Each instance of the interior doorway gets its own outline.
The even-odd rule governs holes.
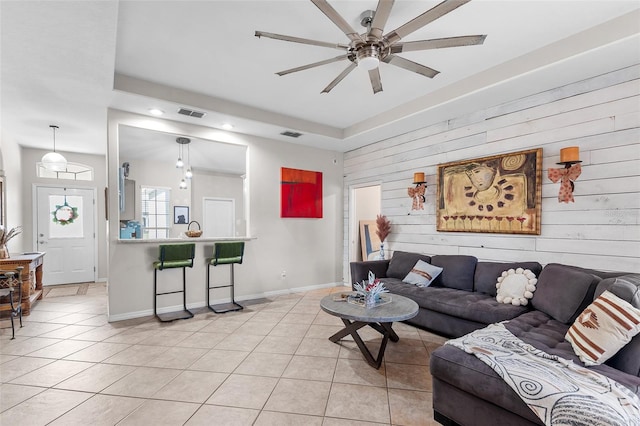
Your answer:
[[[38,252],[46,252],[46,256],[43,266],[43,285],[50,285],[89,282],[96,281],[96,218],[95,205],[96,193],[95,189],[87,188],[54,187],[37,185],[35,189],[34,232],[34,246]]]
[[[363,260],[362,240],[361,231],[361,222],[366,221],[375,221],[377,215],[381,213],[381,184],[378,182],[362,184],[350,187],[349,222],[349,261],[358,261]]]

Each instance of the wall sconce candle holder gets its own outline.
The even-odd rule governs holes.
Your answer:
[[[412,210],[424,210],[423,204],[426,200],[425,197],[426,187],[425,174],[422,172],[415,172],[413,181],[414,180],[413,184],[417,186],[413,187],[408,187],[408,194],[413,200],[412,206]]]
[[[574,181],[581,175],[581,169],[579,157],[579,147],[569,147],[561,149],[561,161],[555,164],[566,166],[562,169],[549,168],[548,172],[548,177],[554,184],[561,180],[561,184],[558,196],[559,202],[564,202],[566,203],[575,201],[573,195],[575,188]]]

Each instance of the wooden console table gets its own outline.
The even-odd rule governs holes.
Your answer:
[[[39,253],[31,253],[14,255],[10,258],[0,260],[0,270],[13,270],[20,265],[24,267],[21,275],[22,285],[22,305],[23,315],[29,315],[32,304],[37,300],[42,299],[43,287],[42,279],[43,275],[43,260],[45,252]]]

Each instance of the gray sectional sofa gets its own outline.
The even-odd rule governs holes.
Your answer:
[[[356,262],[351,263],[352,282],[361,282],[371,270],[391,292],[411,298],[420,306],[419,314],[410,323],[448,337],[458,337],[496,322],[506,321],[505,327],[523,341],[548,353],[582,364],[564,337],[571,324],[594,299],[607,289],[640,309],[640,275],[605,272],[559,264],[548,264],[543,268],[538,262],[517,262],[513,263],[481,262],[470,256],[427,256],[414,253],[396,252],[391,260]],[[430,364],[433,381],[433,407],[436,420],[445,425],[538,425],[543,424],[500,377],[488,366],[474,356],[452,346],[445,345],[432,353]],[[501,304],[496,301],[496,283],[503,270],[519,268],[529,269],[538,276],[537,290],[527,307]],[[640,335],[638,335],[612,358],[604,364],[592,368],[624,385],[640,396]],[[401,281],[419,259],[443,268],[441,275],[428,287],[422,288]]]

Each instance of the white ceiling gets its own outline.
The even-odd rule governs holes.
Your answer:
[[[327,95],[319,92],[348,65],[344,61],[280,77],[275,72],[339,55],[338,50],[253,37],[256,30],[345,44],[348,38],[310,1],[18,1],[0,1],[2,140],[11,139],[24,146],[50,149],[52,142],[49,124],[58,124],[57,143],[59,150],[93,153],[106,152],[106,109],[110,107],[147,115],[152,106],[165,110],[164,118],[219,128],[227,121],[235,125],[233,131],[341,151],[345,151],[446,118],[640,62],[640,2],[608,0],[592,1],[474,0],[408,36],[405,41],[487,33],[485,45],[405,53],[400,55],[441,71],[433,80],[384,63],[380,69],[384,91],[374,95],[367,74],[357,68]],[[435,5],[439,1],[401,1],[396,1],[384,31],[392,30]],[[359,30],[358,16],[366,9],[375,9],[377,0],[330,2],[353,27]],[[182,106],[208,112],[204,119],[184,117],[175,112]],[[295,130],[305,134],[297,140],[278,135],[284,130]]]

